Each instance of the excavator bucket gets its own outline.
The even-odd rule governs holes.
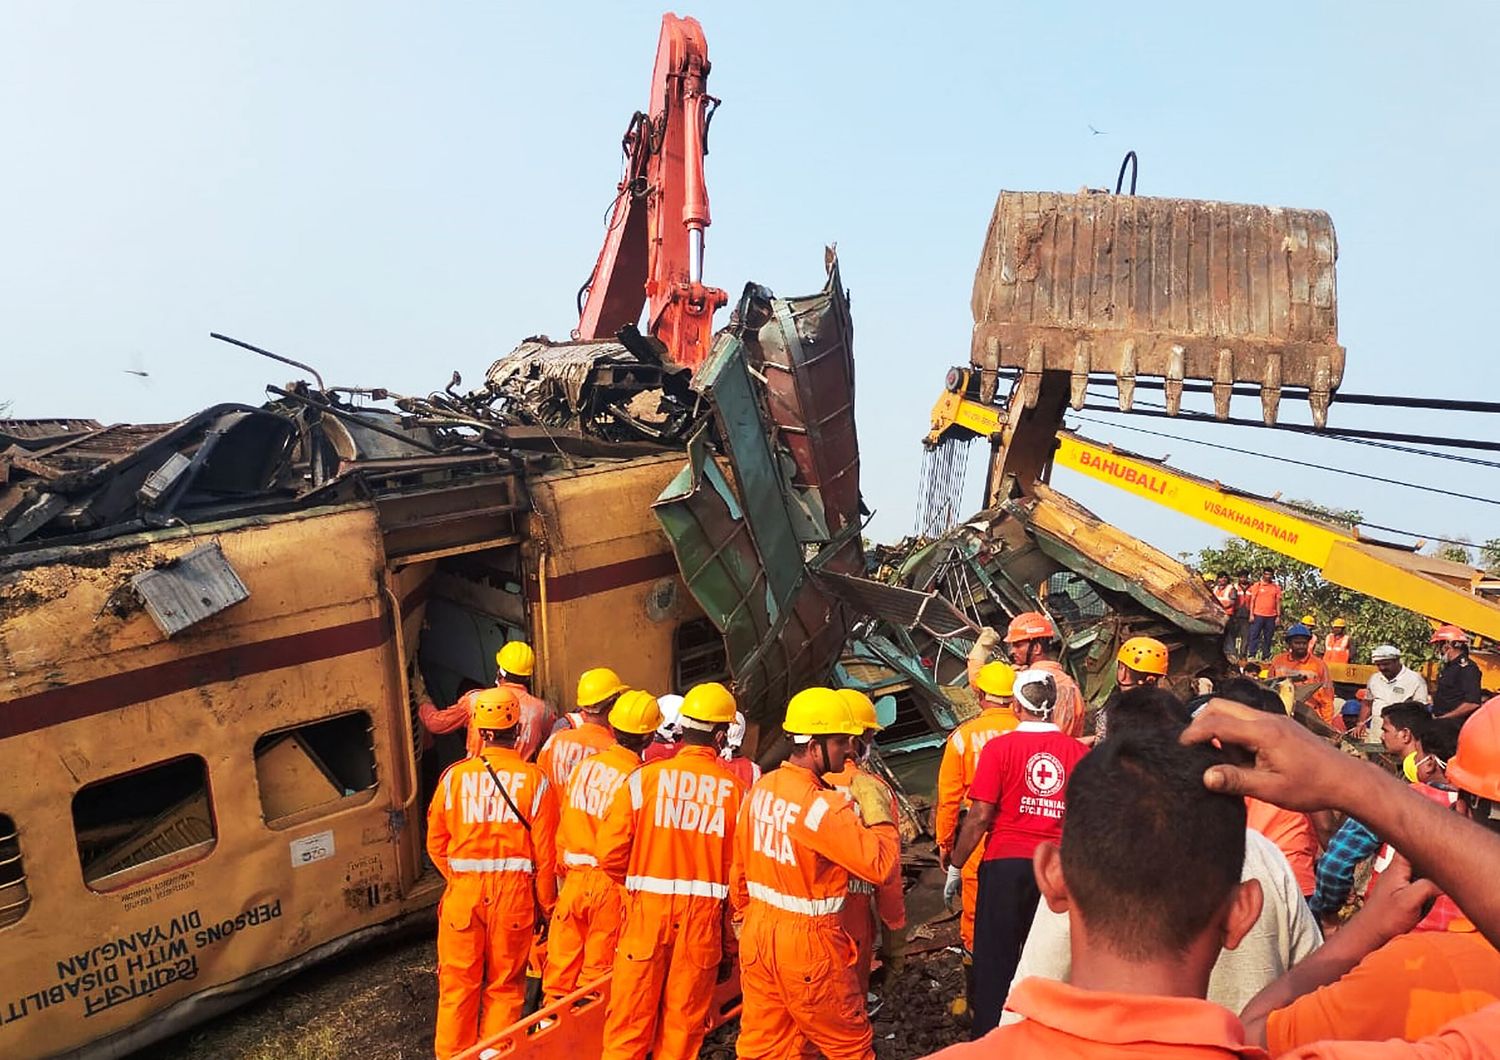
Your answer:
[[[1305,390],[1316,425],[1324,427],[1330,398],[1342,380],[1345,352],[1337,340],[1335,268],[1337,245],[1331,220],[1325,212],[1204,201],[1083,193],[1069,194],[1002,191],[992,216],[973,290],[972,364],[981,370],[981,399],[993,402],[1002,368],[1020,372],[1016,394],[1028,410],[1036,408],[1045,373],[1067,373],[1070,405],[1081,409],[1091,376],[1113,379],[1121,410],[1130,410],[1139,377],[1160,378],[1168,413],[1177,414],[1185,380],[1210,383],[1217,417],[1226,419],[1235,383],[1257,386],[1265,422],[1274,424],[1284,387]]]

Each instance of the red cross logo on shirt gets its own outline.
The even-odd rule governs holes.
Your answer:
[[[1036,796],[1047,797],[1057,794],[1064,787],[1065,775],[1061,762],[1053,755],[1047,752],[1037,752],[1028,759],[1026,767],[1026,784]]]

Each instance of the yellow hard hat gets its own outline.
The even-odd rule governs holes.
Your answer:
[[[825,687],[812,687],[798,692],[788,703],[783,730],[795,736],[817,736],[837,734],[860,735],[864,731],[862,725],[855,719],[848,701],[836,691]]]
[[[1131,637],[1123,643],[1117,656],[1117,660],[1128,668],[1140,673],[1164,676],[1168,673],[1169,652],[1166,646],[1158,640],[1147,637]]]
[[[585,671],[578,680],[576,703],[579,707],[586,708],[594,706],[619,693],[624,691],[628,688],[612,669],[605,667],[600,667]]]
[[[855,721],[859,723],[864,731],[878,731],[883,728],[878,720],[874,703],[867,694],[859,690],[847,687],[836,690],[847,701]]]
[[[511,690],[502,688],[488,688],[477,692],[472,703],[472,723],[474,728],[482,730],[509,730],[520,722],[519,700]]]
[[[1341,617],[1336,617],[1331,624],[1331,628],[1346,628],[1347,624],[1345,619]]]
[[[713,725],[733,723],[737,707],[735,698],[723,684],[716,682],[706,682],[693,686],[685,695],[678,717]]]
[[[530,678],[534,673],[535,655],[530,645],[521,641],[508,641],[496,654],[496,665],[504,674]]]
[[[1316,616],[1309,614],[1302,616],[1301,621],[1302,624],[1310,626],[1316,625]]]
[[[1002,661],[993,661],[982,666],[976,675],[974,683],[976,688],[984,694],[999,698],[1010,697],[1013,693],[1016,671],[1011,665]]]
[[[636,690],[622,692],[608,713],[608,720],[611,727],[622,732],[634,734],[645,734],[653,732],[662,724],[662,713],[655,697],[648,692]]]

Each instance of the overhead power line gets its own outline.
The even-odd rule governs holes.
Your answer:
[[[1196,445],[1293,465],[1335,472],[1345,477],[1355,477],[1488,504],[1500,504],[1500,500],[1459,493],[1362,473],[1330,468],[1326,466],[1185,437],[1114,422],[1099,420],[1083,416],[1074,416],[1081,421],[1131,431],[1189,445]],[[1474,548],[1474,542],[1378,524],[1361,519],[1357,525],[1412,538]],[[1327,512],[1285,501],[1277,501],[1282,505],[1319,518],[1327,519]]]

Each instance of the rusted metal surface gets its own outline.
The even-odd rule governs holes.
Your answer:
[[[1275,422],[1282,387],[1306,387],[1315,423],[1324,425],[1329,399],[1342,380],[1345,352],[1338,343],[1335,268],[1337,245],[1332,223],[1325,212],[1180,199],[1002,191],[993,213],[973,291],[972,364],[984,370],[985,401],[994,399],[998,368],[1022,369],[1019,390],[1025,408],[1036,405],[1045,372],[1067,373],[1072,406],[1081,408],[1090,371],[1116,378],[1121,409],[1130,409],[1138,375],[1164,378],[1167,410],[1177,413],[1184,379],[1211,382],[1217,416],[1226,418],[1234,382],[1259,385],[1265,422]]]
[[[651,342],[636,335],[630,346],[612,341],[554,343],[544,338],[530,338],[491,366],[486,376],[486,390],[482,396],[519,423],[571,429],[612,441],[649,439],[664,443],[681,440],[699,408],[688,386],[688,370],[664,364]]]
[[[853,411],[854,399],[853,327],[846,293],[842,287],[836,257],[830,249],[824,258],[829,278],[822,291],[812,296],[781,299],[752,284],[736,309],[734,327],[743,338],[752,367],[763,375],[767,410],[779,442],[790,454],[796,469],[791,484],[804,498],[811,522],[803,540],[821,544],[860,524],[859,455]],[[857,539],[848,536],[846,545],[827,561],[826,569],[857,573],[862,565]]]
[[[700,429],[689,444],[690,463],[654,504],[690,592],[723,635],[739,701],[751,721],[769,722],[794,692],[826,679],[836,663],[848,631],[846,608],[813,580],[812,569],[838,555],[851,539],[858,550],[857,523],[827,542],[808,562],[805,509],[799,502],[773,426],[762,414],[765,393],[748,361],[746,346],[731,331],[721,332],[694,381],[712,409],[714,433],[734,476],[733,488],[709,454],[707,432]]]
[[[159,628],[169,637],[249,597],[249,591],[231,565],[217,542],[210,541],[164,565],[132,575],[130,582]]]

